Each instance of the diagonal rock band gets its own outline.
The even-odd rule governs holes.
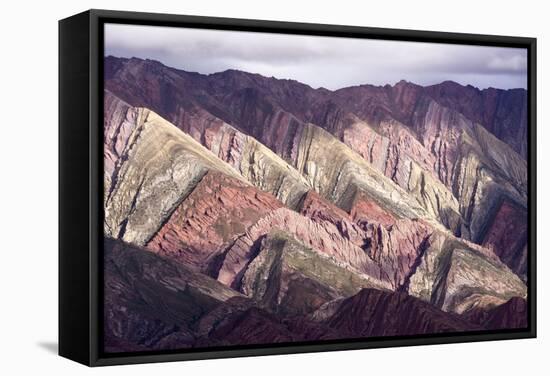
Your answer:
[[[154,61],[105,57],[104,123],[105,349],[108,353],[316,340],[523,328],[527,326],[527,187],[525,90],[480,90],[450,82],[424,87],[405,82],[380,87],[365,85],[333,91],[237,71],[205,75],[173,69]],[[152,81],[164,89],[150,88]]]

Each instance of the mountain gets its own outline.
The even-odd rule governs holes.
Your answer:
[[[385,292],[374,289],[364,289],[349,298],[336,302],[337,308],[325,318],[308,314],[295,305],[291,312],[271,311],[269,305],[238,293],[209,277],[191,270],[182,265],[143,249],[131,246],[118,240],[106,239],[104,247],[105,277],[105,309],[104,313],[106,350],[110,352],[162,350],[242,344],[263,344],[401,334],[418,334],[448,331],[464,331],[479,330],[481,326],[471,323],[458,316],[447,314],[428,304],[402,293]],[[306,293],[308,285],[295,284],[300,289],[290,291]],[[295,304],[309,302],[300,299],[308,296],[293,296]],[[317,296],[309,296],[310,301]]]
[[[304,177],[284,160],[275,153],[252,137],[240,131],[217,118],[203,113],[204,117],[199,117],[197,121],[186,122],[181,129],[190,135],[197,141],[201,143],[221,159],[229,164],[255,185],[266,191],[270,192],[288,206],[296,207],[304,193],[308,191],[311,187]]]
[[[494,239],[504,235],[503,227],[495,220],[501,206],[514,208],[512,215],[522,223],[527,223],[527,171],[524,151],[520,156],[511,148],[526,144],[526,139],[516,135],[526,133],[525,90],[493,90],[483,91],[449,82],[425,88],[403,81],[393,86],[378,87],[365,85],[342,89],[332,92],[325,89],[313,89],[296,81],[276,79],[234,70],[208,75],[187,72],[167,67],[156,61],[106,57],[105,87],[124,101],[151,109],[186,132],[249,178],[258,176],[247,161],[261,159],[273,166],[264,184],[273,185],[271,191],[295,207],[299,196],[314,182],[312,174],[322,172],[317,185],[331,184],[330,179],[336,179],[334,164],[329,168],[315,169],[320,161],[308,164],[309,143],[313,134],[314,149],[326,153],[338,139],[348,147],[342,158],[347,161],[349,148],[360,156],[359,163],[368,162],[369,168],[376,170],[410,193],[416,204],[456,235],[494,249],[511,268],[526,279],[525,265],[527,245],[526,228],[507,235],[514,245],[512,249]],[[292,173],[281,183],[281,171],[292,167],[306,173],[307,183]],[[262,149],[251,158],[249,150],[256,150],[257,141],[264,145],[280,158]],[[356,168],[347,162],[337,168]],[[424,217],[424,214],[414,213],[408,217]],[[284,197],[291,191],[297,193],[292,197]],[[506,130],[498,128],[499,123],[505,124]],[[403,200],[391,198],[394,204]],[[338,202],[339,206],[347,205],[345,201]],[[334,153],[328,153],[329,163]],[[332,202],[341,199],[331,196]],[[408,208],[419,210],[409,203]]]
[[[363,85],[340,89],[333,92],[322,88],[316,90],[295,80],[280,80],[236,70],[229,70],[207,76],[166,67],[157,61],[134,58],[128,59],[109,56],[105,58],[105,76],[110,88],[124,87],[130,103],[136,100],[144,101],[142,105],[152,108],[158,103],[161,115],[166,115],[179,107],[191,108],[194,103],[207,101],[212,114],[223,118],[232,113],[220,108],[220,102],[233,103],[248,95],[250,99],[256,99],[255,104],[262,103],[266,106],[278,107],[305,122],[309,121],[332,130],[337,128],[342,115],[346,112],[353,113],[365,121],[375,123],[385,118],[391,118],[404,124],[410,123],[420,99],[428,98],[445,107],[461,113],[471,121],[481,125],[498,138],[509,145],[525,159],[527,154],[527,92],[523,89],[506,90],[491,88],[480,90],[472,86],[463,86],[450,80],[426,88],[403,80],[393,86],[387,85],[383,86]],[[193,97],[180,93],[175,89],[183,83],[198,88],[204,97]],[[239,114],[246,114],[252,106],[236,108]],[[145,79],[149,85],[137,90],[132,90]],[[167,94],[171,97],[172,101],[164,101],[160,97]],[[153,81],[154,76],[165,76],[163,81]],[[223,93],[234,92],[226,100]],[[255,96],[272,98],[266,101],[261,100]],[[167,118],[177,124],[182,122]]]
[[[348,334],[350,338],[359,337],[379,337],[397,335],[415,335],[427,333],[464,332],[479,329],[461,317],[443,313],[431,305],[420,301],[404,293],[390,293],[373,289],[364,289],[359,293],[340,302],[334,313],[326,321],[329,327]]]
[[[426,93],[442,105],[453,109],[463,114],[472,121],[480,124],[498,138],[509,145],[520,155],[525,159],[527,155],[527,114],[528,110],[527,103],[527,92],[523,89],[502,90],[493,88],[480,90],[470,86],[465,87],[450,81],[447,81],[439,85],[434,85],[426,88]]]
[[[502,268],[502,263],[491,250],[466,241],[448,237],[444,234],[436,233],[430,239],[429,244],[421,257],[417,259],[416,271],[410,278],[407,285],[409,294],[429,302],[443,310],[464,313],[473,308],[488,309],[496,305],[505,303],[509,299],[513,297],[525,298],[527,293],[526,286],[522,281],[520,277],[507,268]]]
[[[133,129],[129,136],[125,147],[114,168],[115,177],[111,179],[111,185],[106,189],[105,212],[105,225],[107,234],[142,246],[152,237],[166,217],[190,192],[208,171],[220,171],[239,180],[245,181],[233,168],[217,158],[189,136],[177,129],[153,112],[143,108],[132,108]]]
[[[469,322],[477,324],[489,329],[527,328],[528,316],[527,300],[515,297],[510,299],[505,303],[486,310],[480,309],[473,309],[464,316]],[[516,314],[519,312],[523,312],[525,314]]]
[[[405,82],[379,87],[365,85],[333,91],[312,88],[296,81],[278,79],[232,70],[206,76],[170,68],[152,60],[105,58],[104,110],[104,223],[106,262],[105,347],[112,351],[133,351],[446,332],[525,327],[527,323],[527,162],[508,138],[511,128],[498,135],[491,127],[506,118],[506,127],[517,124],[517,110],[500,110],[497,103],[509,104],[507,91],[495,91],[494,113],[475,103],[490,94],[447,82],[438,90]]]
[[[283,206],[281,202],[277,200],[271,195],[255,189],[239,180],[218,172],[209,171],[197,184],[187,198],[176,208],[168,219],[161,225],[160,229],[147,244],[148,248],[157,252],[177,259],[186,264],[206,273],[213,267],[220,255],[220,247],[242,233],[248,228],[270,212]]]
[[[271,311],[280,312],[291,315],[312,313],[323,304],[336,299],[352,295],[367,287],[377,287],[377,283],[371,283],[368,278],[363,278],[360,274],[334,263],[293,237],[278,229],[273,229],[262,239],[258,255],[251,261],[242,277],[240,291],[254,299]]]

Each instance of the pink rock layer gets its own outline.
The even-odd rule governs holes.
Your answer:
[[[353,268],[364,274],[375,276],[380,275],[380,267],[373,262],[364,251],[348,237],[342,236],[342,231],[334,224],[330,222],[316,222],[293,211],[286,208],[279,208],[262,218],[247,230],[245,234],[232,243],[225,252],[225,257],[218,275],[218,280],[226,285],[234,287],[239,285],[242,274],[249,263],[257,254],[262,239],[269,233],[273,227],[287,233],[305,245],[331,258],[345,266]]]
[[[365,251],[372,261],[379,266],[377,278],[383,281],[388,281],[393,289],[397,289],[403,286],[422,253],[429,245],[429,238],[433,231],[430,225],[421,221],[405,219],[396,219],[371,200],[361,195],[355,198],[351,211],[351,215],[338,208],[311,190],[304,200],[301,213],[315,221],[328,221],[336,226],[344,237]]]
[[[396,290],[403,286],[414,269],[416,261],[429,244],[429,237],[432,231],[430,227],[422,222],[410,220],[394,220],[392,225],[384,225],[372,220],[363,222],[364,229],[352,221],[348,214],[324,199],[314,192],[309,192],[304,200],[301,215],[286,208],[280,208],[262,218],[227,248],[224,252],[225,256],[218,274],[218,280],[227,285],[237,288],[247,266],[256,255],[263,239],[273,227],[281,230],[307,246],[340,264],[372,278],[386,288]]]

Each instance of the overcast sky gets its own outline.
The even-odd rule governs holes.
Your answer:
[[[508,88],[527,87],[527,51],[523,49],[373,40],[345,38],[225,31],[149,26],[106,24],[105,29],[105,55],[154,59],[172,67],[207,74],[232,69],[237,69],[278,78],[294,79],[316,88],[324,87],[332,90],[353,85],[368,84],[380,85],[393,84],[403,79],[422,85],[429,85],[449,80],[472,85],[482,89],[487,87]]]

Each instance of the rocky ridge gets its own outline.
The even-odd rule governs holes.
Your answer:
[[[491,89],[483,91],[449,82],[425,88],[403,81],[393,86],[378,87],[363,85],[331,92],[325,89],[313,89],[296,81],[275,79],[233,70],[206,76],[169,68],[155,61],[107,57],[106,87],[134,106],[145,106],[154,110],[206,145],[213,136],[204,132],[204,128],[229,127],[258,141],[295,167],[297,152],[304,132],[308,134],[309,122],[321,127],[355,151],[371,165],[413,196],[420,206],[454,234],[480,244],[484,243],[484,232],[498,209],[494,202],[511,199],[516,206],[525,209],[526,167],[522,157],[510,150],[526,143],[523,137],[511,137],[513,123],[518,125],[518,134],[526,134],[525,91],[517,90],[506,91]],[[517,238],[519,254],[514,260],[504,257],[505,262],[525,278],[526,274],[521,266],[527,246],[520,233]],[[300,178],[293,174],[292,183],[281,184],[283,196],[297,187],[293,183]],[[303,190],[288,200],[294,206]],[[497,124],[505,124],[506,131],[497,130]],[[510,105],[522,110],[509,111]],[[458,147],[469,143],[469,148]],[[504,248],[496,253],[507,253]],[[493,248],[503,247],[492,243]],[[281,180],[269,178],[269,182]]]
[[[330,339],[417,334],[481,330],[481,326],[458,316],[448,314],[426,303],[405,294],[366,288],[345,299],[334,300],[329,303],[334,306],[331,312],[323,305],[311,315],[299,310],[283,312],[241,294],[209,277],[186,268],[181,264],[137,247],[131,246],[118,240],[105,239],[105,349],[109,352],[164,350],[244,344],[267,344]],[[308,288],[308,284],[299,286],[300,292]],[[297,291],[289,288],[287,297]],[[492,314],[488,317],[502,317]]]
[[[398,83],[396,97],[372,99],[367,103],[338,100],[343,94],[241,72],[232,71],[206,76],[170,69],[158,63],[136,59],[108,60],[106,72],[105,115],[105,233],[108,247],[117,249],[117,267],[109,272],[117,277],[108,286],[111,305],[124,305],[126,312],[110,308],[105,312],[116,325],[110,326],[105,345],[112,349],[159,349],[443,332],[526,325],[525,317],[527,240],[526,215],[526,161],[465,113],[423,93],[424,88]],[[165,284],[170,292],[175,289],[161,277],[162,270],[182,267],[191,279],[223,293],[224,297],[191,287],[178,290],[182,301],[160,292]],[[134,268],[150,268],[150,260],[159,260],[156,274],[145,275],[145,288],[140,297],[130,290],[141,286]],[[201,313],[169,318],[182,303],[201,306]],[[150,292],[160,297],[145,297],[146,305],[134,304]],[[159,312],[160,322],[154,320],[157,306],[172,313]],[[115,292],[129,289],[127,297]],[[131,277],[119,275],[131,269]]]

